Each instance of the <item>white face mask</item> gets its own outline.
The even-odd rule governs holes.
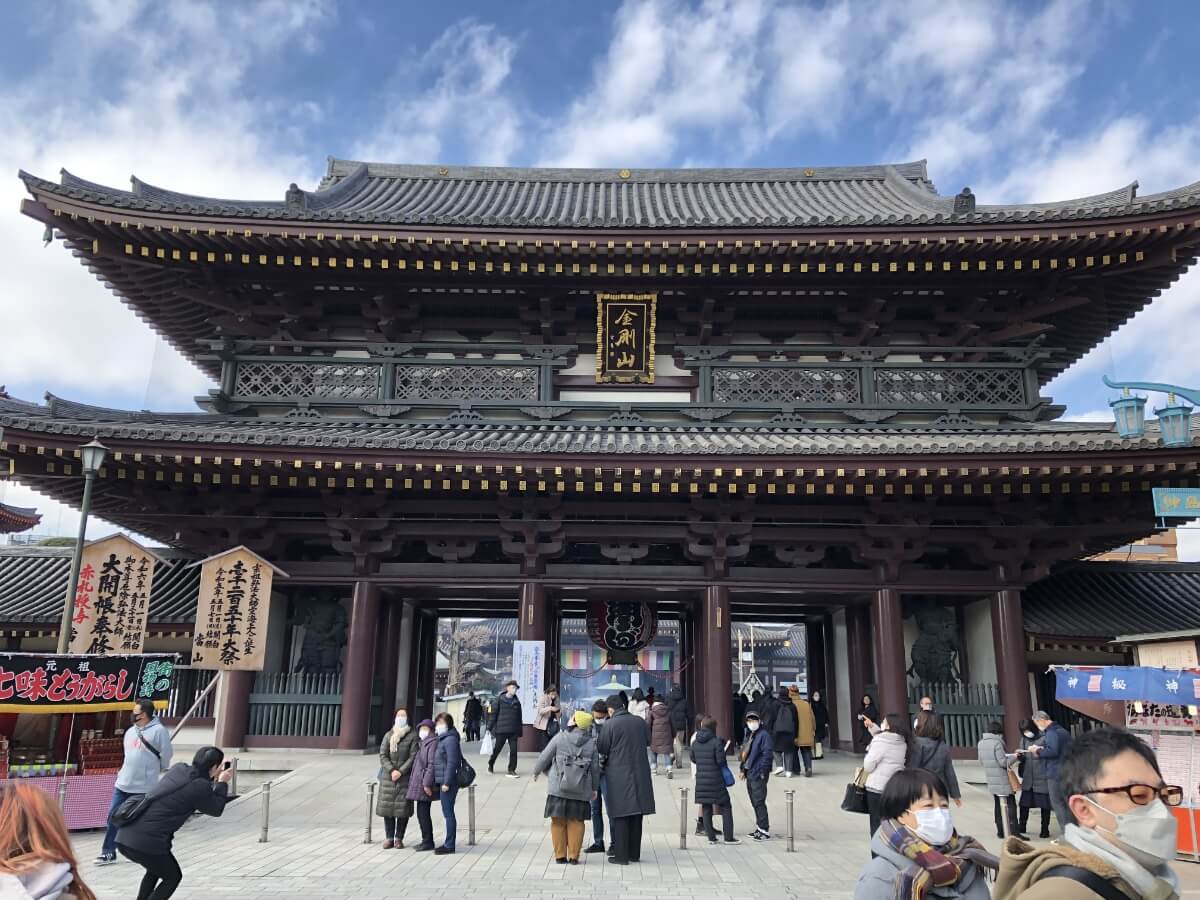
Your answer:
[[[1024,735],[1026,738],[1031,740],[1035,738],[1035,734],[1032,732],[1025,732]]]
[[[435,731],[439,736],[447,732],[447,727],[444,723],[440,723],[435,726]]]
[[[1121,843],[1140,864],[1147,867],[1163,865],[1176,856],[1178,822],[1162,799],[1156,799],[1146,806],[1136,807],[1125,813],[1114,813],[1085,795],[1084,800],[1114,817],[1116,827],[1112,830],[1097,825],[1096,830],[1105,832]]]
[[[423,728],[419,730],[419,738],[423,740],[427,738],[430,733],[428,728]]]
[[[954,833],[954,825],[950,810],[946,808],[919,809],[913,813],[917,821],[917,826],[913,831],[920,837],[932,845],[941,846],[948,842]]]
[[[408,723],[407,716],[403,715],[397,715],[395,718],[394,723],[397,728],[401,728],[406,727]]]
[[[760,725],[760,721],[749,721],[747,724],[747,728],[752,732],[759,730]]]

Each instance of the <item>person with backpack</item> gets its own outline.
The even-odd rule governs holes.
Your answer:
[[[735,836],[731,801],[728,790],[732,777],[726,759],[726,742],[716,735],[717,723],[713,717],[704,717],[691,748],[691,758],[696,767],[695,799],[702,807],[702,821],[709,845],[720,844],[713,825],[713,812],[715,807],[722,817],[724,844],[737,844],[741,841]]]
[[[667,697],[667,704],[671,725],[674,735],[674,768],[679,769],[683,767],[684,754],[688,747],[688,734],[692,719],[691,705],[680,687],[676,685],[671,687]]]
[[[542,774],[550,774],[544,816],[550,820],[550,829],[556,864],[577,866],[582,848],[584,824],[591,815],[591,804],[600,794],[600,767],[596,741],[593,735],[593,715],[584,711],[576,711],[570,720],[566,731],[560,731],[541,753],[534,767],[534,781]]]
[[[417,729],[418,743],[412,763],[406,796],[408,800],[415,802],[417,818],[421,834],[421,843],[414,849],[419,852],[433,851],[435,847],[432,828],[431,807],[434,794],[433,787],[434,783],[433,770],[435,754],[438,748],[438,738],[434,731],[434,721],[426,719],[420,722]]]
[[[147,792],[131,815],[137,816],[130,821],[119,821],[128,804],[123,802],[115,817],[118,821],[116,846],[120,853],[146,870],[137,895],[138,900],[165,900],[173,895],[182,880],[182,871],[172,852],[173,836],[193,814],[198,812],[215,817],[221,816],[229,800],[228,783],[232,777],[232,769],[222,767],[224,754],[218,747],[206,746],[197,751],[191,763],[178,763],[171,767],[162,779]]]
[[[647,717],[650,745],[652,771],[654,775],[665,774],[669,778],[673,778],[673,773],[671,755],[673,747],[674,734],[667,704],[659,697],[655,697]]]
[[[774,718],[770,726],[775,764],[772,775],[777,776],[791,777],[791,759],[794,751],[797,732],[795,710],[791,702],[786,688],[779,688],[779,699]]]
[[[148,793],[158,782],[161,774],[170,768],[173,752],[169,733],[158,717],[153,702],[147,699],[138,699],[133,705],[130,719],[132,724],[123,734],[124,761],[116,779],[109,814],[109,822],[102,845],[100,856],[95,861],[96,866],[117,863],[116,846],[117,827],[111,823],[112,813],[131,797]]]
[[[523,728],[523,716],[521,702],[517,694],[520,685],[514,680],[509,680],[505,685],[505,692],[494,701],[488,723],[488,728],[494,739],[494,746],[488,762],[488,773],[494,773],[494,766],[503,746],[508,743],[508,756],[507,777],[516,779],[518,738]]]
[[[460,787],[459,772],[463,764],[460,737],[454,726],[454,718],[448,713],[443,712],[436,716],[434,730],[438,741],[434,756],[434,763],[429,776],[432,784],[440,793],[441,808],[445,824],[445,837],[442,845],[434,850],[435,855],[446,855],[455,853],[456,831],[455,800]]]

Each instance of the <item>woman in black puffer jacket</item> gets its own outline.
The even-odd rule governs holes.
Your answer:
[[[119,828],[116,847],[122,854],[147,869],[138,894],[139,900],[164,900],[172,895],[182,880],[182,872],[172,852],[173,836],[194,813],[199,812],[219,818],[230,799],[227,786],[233,771],[221,767],[225,755],[219,748],[208,746],[197,751],[191,764],[179,763],[173,765],[146,797],[151,801],[144,812],[134,821]]]
[[[696,781],[695,801],[702,806],[703,823],[710,845],[718,842],[712,819],[714,805],[719,808],[723,823],[724,841],[728,844],[741,843],[734,835],[734,826],[730,799],[723,772],[726,766],[725,741],[716,736],[716,720],[711,717],[704,717],[691,748],[691,759],[695,766]]]

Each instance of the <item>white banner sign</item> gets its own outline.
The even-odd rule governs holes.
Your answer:
[[[518,695],[522,705],[522,719],[524,724],[530,725],[534,722],[538,701],[543,691],[546,658],[545,642],[540,640],[515,640],[513,644],[513,679],[519,684]]]

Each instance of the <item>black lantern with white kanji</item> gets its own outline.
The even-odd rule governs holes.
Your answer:
[[[588,603],[587,611],[587,627],[590,640],[606,651],[608,663],[614,665],[637,665],[637,652],[649,645],[656,638],[658,624],[656,611],[651,603],[645,601],[595,600]]]

